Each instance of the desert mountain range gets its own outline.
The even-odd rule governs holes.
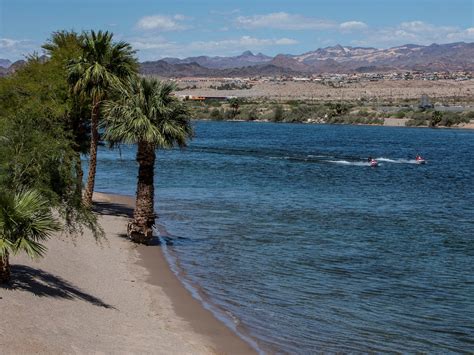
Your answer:
[[[457,42],[446,44],[432,44],[427,46],[410,44],[384,49],[380,49],[369,47],[356,47],[337,45],[318,49],[298,55],[286,54],[279,54],[273,57],[265,55],[261,53],[255,54],[250,51],[246,51],[237,56],[204,56],[190,57],[182,59],[169,57],[154,61],[147,61],[140,64],[140,70],[142,74],[155,75],[166,77],[202,76],[207,77],[237,77],[283,75],[301,75],[325,73],[379,72],[413,70],[426,71],[474,71],[474,43]],[[24,64],[23,59],[13,63],[9,60],[0,58],[0,76],[11,73]]]
[[[255,54],[247,50],[239,56],[225,57],[218,56],[212,57],[206,56],[190,57],[182,59],[176,58],[165,58],[155,61],[149,61],[141,63],[141,70],[143,74],[153,74],[167,77],[174,76],[230,76],[273,75],[286,74],[290,75],[316,73],[380,72],[399,70],[440,71],[474,70],[474,43],[459,42],[447,44],[432,44],[428,46],[410,44],[384,49],[380,49],[369,47],[355,47],[338,45],[319,49],[298,55],[284,54],[279,54],[274,57],[267,56],[261,53]]]

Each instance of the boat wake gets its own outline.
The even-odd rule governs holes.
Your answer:
[[[380,158],[376,158],[376,160],[383,162],[399,164],[418,164],[418,162],[414,159],[404,159],[402,158],[392,159],[381,157]]]
[[[327,162],[337,164],[343,165],[360,166],[369,166],[371,165],[370,162],[362,162],[342,160],[327,160]]]

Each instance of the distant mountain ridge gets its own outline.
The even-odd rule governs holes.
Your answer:
[[[185,64],[196,63],[201,66],[212,69],[226,69],[243,67],[267,63],[271,61],[272,57],[267,56],[261,53],[255,55],[250,51],[244,51],[241,55],[230,57],[224,57],[216,56],[212,57],[206,56],[190,57],[182,59],[176,58],[163,58],[162,60],[170,64]]]
[[[10,60],[6,59],[1,59],[0,57],[0,67],[4,68],[8,68],[12,63]]]
[[[0,77],[5,76],[6,76],[13,73],[24,65],[27,62],[24,60],[19,60],[12,63],[9,61],[7,61],[11,64],[6,67],[0,66]]]
[[[246,51],[239,55],[227,57],[221,56],[206,56],[190,57],[182,59],[176,58],[166,58],[159,60],[140,63],[140,73],[147,75],[156,75],[166,77],[235,77],[285,75],[303,75],[323,73],[385,72],[390,71],[418,70],[423,71],[474,71],[474,43],[457,42],[446,44],[432,44],[427,46],[410,44],[384,49],[379,49],[371,47],[357,47],[337,45],[321,48],[298,55],[286,54],[278,54],[274,58],[261,53],[255,54],[250,51]],[[8,75],[18,69],[24,62],[23,60],[12,63],[6,59],[0,59],[0,76]]]
[[[356,47],[337,45],[318,49],[298,55],[284,54],[279,54],[274,57],[270,57],[260,53],[256,55],[247,50],[239,56],[227,57],[212,57],[204,56],[184,58],[165,58],[161,60],[142,63],[141,70],[143,74],[153,74],[167,77],[174,76],[236,76],[292,74],[327,73],[376,72],[382,72],[392,70],[450,71],[461,70],[474,71],[474,43],[457,42],[446,44],[432,44],[428,46],[410,44],[384,49],[379,49],[371,47]]]

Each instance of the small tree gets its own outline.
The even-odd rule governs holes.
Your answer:
[[[432,127],[436,127],[442,120],[443,116],[442,112],[438,111],[434,111],[432,114],[432,116],[430,122],[430,126]]]
[[[239,114],[239,110],[241,102],[240,101],[238,98],[232,98],[229,100],[229,104],[232,110],[231,113],[231,117],[234,118]]]
[[[222,120],[222,115],[221,111],[217,108],[213,108],[210,113],[210,117],[213,119],[218,120]]]

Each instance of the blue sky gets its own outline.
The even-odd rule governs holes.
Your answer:
[[[16,60],[33,51],[40,51],[40,47],[53,31],[64,29],[84,30],[101,29],[113,31],[116,39],[129,41],[137,50],[140,60],[150,60],[170,56],[182,57],[198,55],[237,55],[246,49],[271,55],[282,53],[298,54],[319,48],[336,44],[384,48],[409,43],[421,44],[446,43],[459,41],[474,42],[474,0],[400,0],[396,1],[382,0],[312,0],[251,0],[232,1],[226,0],[177,0],[159,1],[137,0],[133,1],[91,0],[0,0],[0,58]]]

